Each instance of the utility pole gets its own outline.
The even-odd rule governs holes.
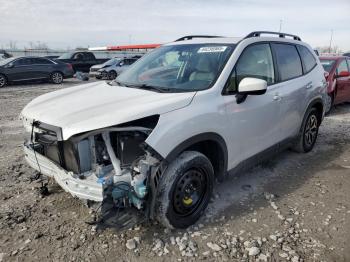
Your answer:
[[[280,20],[279,27],[279,33],[280,31],[281,33],[282,25],[283,20]]]
[[[329,53],[331,53],[331,49],[333,37],[333,29],[331,29],[331,34],[329,46]]]

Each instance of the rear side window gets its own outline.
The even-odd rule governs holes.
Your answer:
[[[279,72],[280,80],[280,81],[284,81],[295,78],[302,75],[303,74],[301,61],[299,55],[295,46],[294,45],[284,44],[273,44],[274,52],[275,50],[277,64]]]
[[[84,56],[84,60],[94,60],[95,59],[93,54],[91,53],[85,53]]]
[[[271,50],[269,44],[256,44],[247,47],[243,52],[236,64],[236,65],[229,78],[225,88],[225,93],[229,93],[236,92],[239,84],[241,80],[247,77],[258,78],[267,81],[268,85],[275,83],[275,79],[273,62]]]
[[[309,72],[315,67],[317,63],[315,58],[311,52],[304,46],[298,45],[298,49],[302,60],[304,65],[305,72],[303,73],[307,73]]]
[[[33,58],[33,60],[32,58],[33,64],[42,65],[52,64],[54,63],[50,61],[50,60],[42,58]]]

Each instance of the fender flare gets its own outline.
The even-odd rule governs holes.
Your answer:
[[[322,98],[318,97],[314,99],[307,105],[306,110],[304,112],[303,120],[300,127],[300,131],[298,132],[300,132],[303,126],[303,124],[306,118],[306,117],[305,113],[306,114],[310,108],[315,107],[313,106],[319,103],[322,104],[322,109],[320,123],[320,125],[322,121],[324,116],[324,104]]]
[[[224,177],[227,171],[228,157],[228,152],[226,143],[222,136],[216,133],[212,132],[208,132],[204,133],[201,133],[191,137],[182,142],[175,147],[165,158],[166,162],[169,163],[173,161],[178,155],[186,149],[193,145],[194,145],[200,142],[208,141],[212,141],[217,143],[220,147],[222,151],[224,157],[222,170],[218,173],[217,178],[220,180]]]

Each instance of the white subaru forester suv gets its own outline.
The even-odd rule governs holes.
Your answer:
[[[101,209],[97,222],[109,226],[125,227],[144,219],[155,219],[170,228],[185,228],[196,222],[208,205],[215,180],[221,181],[228,173],[236,173],[286,148],[292,148],[299,152],[308,152],[313,148],[323,119],[326,82],[324,78],[324,71],[312,48],[295,35],[270,32],[254,32],[241,39],[205,36],[188,36],[160,47],[147,54],[112,82],[96,82],[48,93],[33,100],[20,113],[29,138],[24,145],[25,158],[32,167],[42,174],[54,178],[63,189],[81,199],[99,202]]]

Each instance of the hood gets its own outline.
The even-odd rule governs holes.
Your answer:
[[[100,69],[104,67],[104,64],[97,64],[99,65],[95,65],[90,68],[99,69]]]
[[[63,138],[65,140],[75,134],[111,126],[123,123],[152,115],[163,114],[186,106],[190,104],[196,92],[176,93],[162,93],[132,88],[117,86],[111,86],[104,82],[96,82],[92,83],[64,89],[46,94],[38,97],[30,102],[23,110],[21,114],[22,118],[26,119],[25,122],[36,120],[44,123],[62,128]]]

